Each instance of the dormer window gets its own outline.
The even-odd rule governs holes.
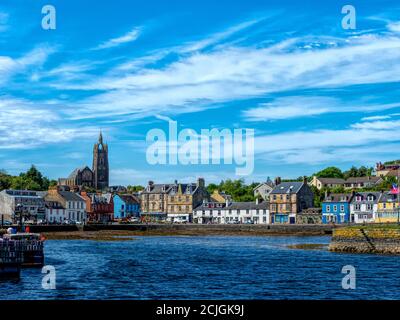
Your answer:
[[[367,200],[370,201],[374,201],[375,199],[376,198],[372,195],[368,195]]]
[[[356,201],[358,201],[358,202],[362,201],[362,197],[363,196],[360,195],[356,196]]]

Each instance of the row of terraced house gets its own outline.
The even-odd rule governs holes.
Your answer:
[[[183,183],[175,181],[169,184],[157,184],[150,180],[144,191],[137,194],[128,193],[124,187],[110,187],[108,191],[89,193],[82,190],[72,190],[67,186],[56,186],[45,192],[22,190],[4,190],[0,192],[0,214],[7,220],[15,222],[22,214],[25,220],[42,221],[49,223],[58,223],[75,222],[79,223],[96,222],[105,223],[117,220],[135,219],[144,222],[179,222],[205,224],[225,224],[236,223],[269,224],[370,223],[398,222],[400,209],[398,194],[389,191],[373,192],[357,192],[357,189],[374,186],[381,182],[381,177],[364,177],[351,179],[352,185],[347,186],[340,180],[313,178],[309,184],[306,177],[301,181],[282,181],[278,176],[273,183],[270,179],[254,188],[255,201],[245,202],[235,202],[229,194],[216,190],[210,194],[205,185],[203,177],[192,183]],[[313,207],[314,197],[311,186],[321,189],[325,187],[335,187],[337,183],[350,191],[339,194],[331,194],[327,192],[320,208]]]
[[[56,186],[45,192],[28,190],[4,190],[0,192],[0,216],[3,222],[5,221],[17,223],[21,221],[37,223],[63,224],[68,223],[85,223],[89,222],[106,223],[110,222],[116,219],[123,219],[129,217],[140,217],[140,201],[138,197],[132,194],[120,194],[108,192],[90,193],[83,191],[74,192],[65,186]]]

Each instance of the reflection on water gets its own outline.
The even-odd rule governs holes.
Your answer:
[[[302,243],[329,244],[329,237],[261,237],[204,236],[200,237],[138,237],[131,241],[118,241],[106,242],[75,240],[64,240],[45,241],[46,263],[56,267],[57,290],[45,290],[41,288],[42,275],[40,269],[23,269],[20,282],[1,282],[0,299],[400,299],[399,256],[341,254],[328,252],[325,247],[310,250],[292,249],[287,246]],[[357,290],[342,290],[341,283],[343,276],[340,271],[344,265],[354,265],[357,271]]]

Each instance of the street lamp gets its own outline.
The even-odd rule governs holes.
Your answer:
[[[23,205],[19,203],[18,203],[16,207],[17,210],[16,210],[19,214],[20,226],[22,232],[23,229]]]

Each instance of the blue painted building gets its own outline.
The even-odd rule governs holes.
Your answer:
[[[117,219],[122,219],[132,217],[139,217],[140,215],[140,203],[139,199],[135,196],[133,195],[128,194],[124,195],[114,195],[114,218]]]
[[[334,223],[338,224],[351,222],[350,219],[350,204],[353,198],[354,194],[350,193],[345,193],[341,194],[330,194],[326,195],[324,200],[322,204],[322,222],[325,224],[330,223]]]

